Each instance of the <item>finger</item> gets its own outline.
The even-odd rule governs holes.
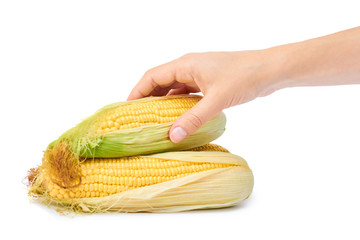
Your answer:
[[[129,96],[128,95],[128,100],[131,100],[149,96],[152,91],[158,86],[162,87],[166,87],[172,85],[176,78],[176,64],[177,66],[176,60],[171,62],[161,65],[150,70],[146,72],[140,80],[132,90]]]
[[[180,88],[172,89],[170,90],[167,95],[174,95],[183,94],[196,93],[200,91],[201,90],[193,88],[186,86],[184,86]]]
[[[169,135],[172,142],[176,143],[181,141],[185,138],[193,133],[198,129],[206,122],[212,118],[217,114],[223,109],[220,102],[218,100],[213,94],[208,94],[201,100],[192,108],[186,112],[176,120],[172,127],[171,127]]]

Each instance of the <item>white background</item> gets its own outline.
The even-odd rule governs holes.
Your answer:
[[[49,142],[102,106],[117,101],[124,101],[132,88],[146,70],[190,52],[215,51],[227,51],[259,49],[321,36],[359,25],[360,16],[357,1],[282,1],[278,0],[218,1],[65,1],[0,1],[0,10],[1,158],[1,226],[0,237],[32,239],[231,239],[360,239],[360,85],[283,89],[268,97],[226,110],[228,121],[226,133],[216,141],[247,160],[255,175],[255,186],[252,196],[237,207],[220,210],[190,212],[171,214],[108,214],[65,217],[46,207],[29,203],[23,179],[28,169],[40,163],[43,151]]]

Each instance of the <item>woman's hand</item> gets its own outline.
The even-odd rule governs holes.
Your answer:
[[[129,95],[128,100],[149,96],[157,96],[175,94],[184,94],[200,92],[204,93],[204,98],[195,106],[184,114],[175,122],[170,130],[170,139],[174,142],[179,142],[194,132],[206,122],[224,109],[239,104],[247,102],[259,96],[265,95],[273,91],[270,86],[270,82],[267,76],[265,51],[257,51],[193,53],[185,55],[180,58],[166,64],[159,66],[147,71]]]

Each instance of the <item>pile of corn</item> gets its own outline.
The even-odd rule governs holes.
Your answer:
[[[29,185],[29,194],[42,202],[78,212],[172,212],[196,209],[213,208],[232,206],[245,199],[250,195],[253,187],[253,175],[244,159],[228,152],[225,148],[209,143],[219,137],[225,129],[225,117],[222,112],[205,124],[197,131],[179,143],[172,143],[167,135],[172,124],[178,117],[191,108],[200,100],[201,96],[177,95],[178,96],[152,97],[132,101],[116,103],[104,107],[62,135],[55,141],[50,144],[44,153],[41,166],[30,170],[28,175]]]

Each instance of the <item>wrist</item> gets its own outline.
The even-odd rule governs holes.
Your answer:
[[[290,50],[283,46],[279,46],[261,50],[257,50],[259,58],[257,59],[259,65],[256,73],[255,80],[257,84],[259,96],[263,96],[283,88],[290,87],[292,83],[286,75],[287,70],[289,61]]]
[[[273,91],[285,88],[292,87],[300,86],[306,84],[303,80],[306,78],[310,68],[308,62],[311,57],[311,53],[315,51],[314,46],[302,46],[307,43],[302,42],[300,43],[294,43],[283,45],[277,46],[263,50],[267,64],[265,70],[266,75],[267,73],[267,84]]]

